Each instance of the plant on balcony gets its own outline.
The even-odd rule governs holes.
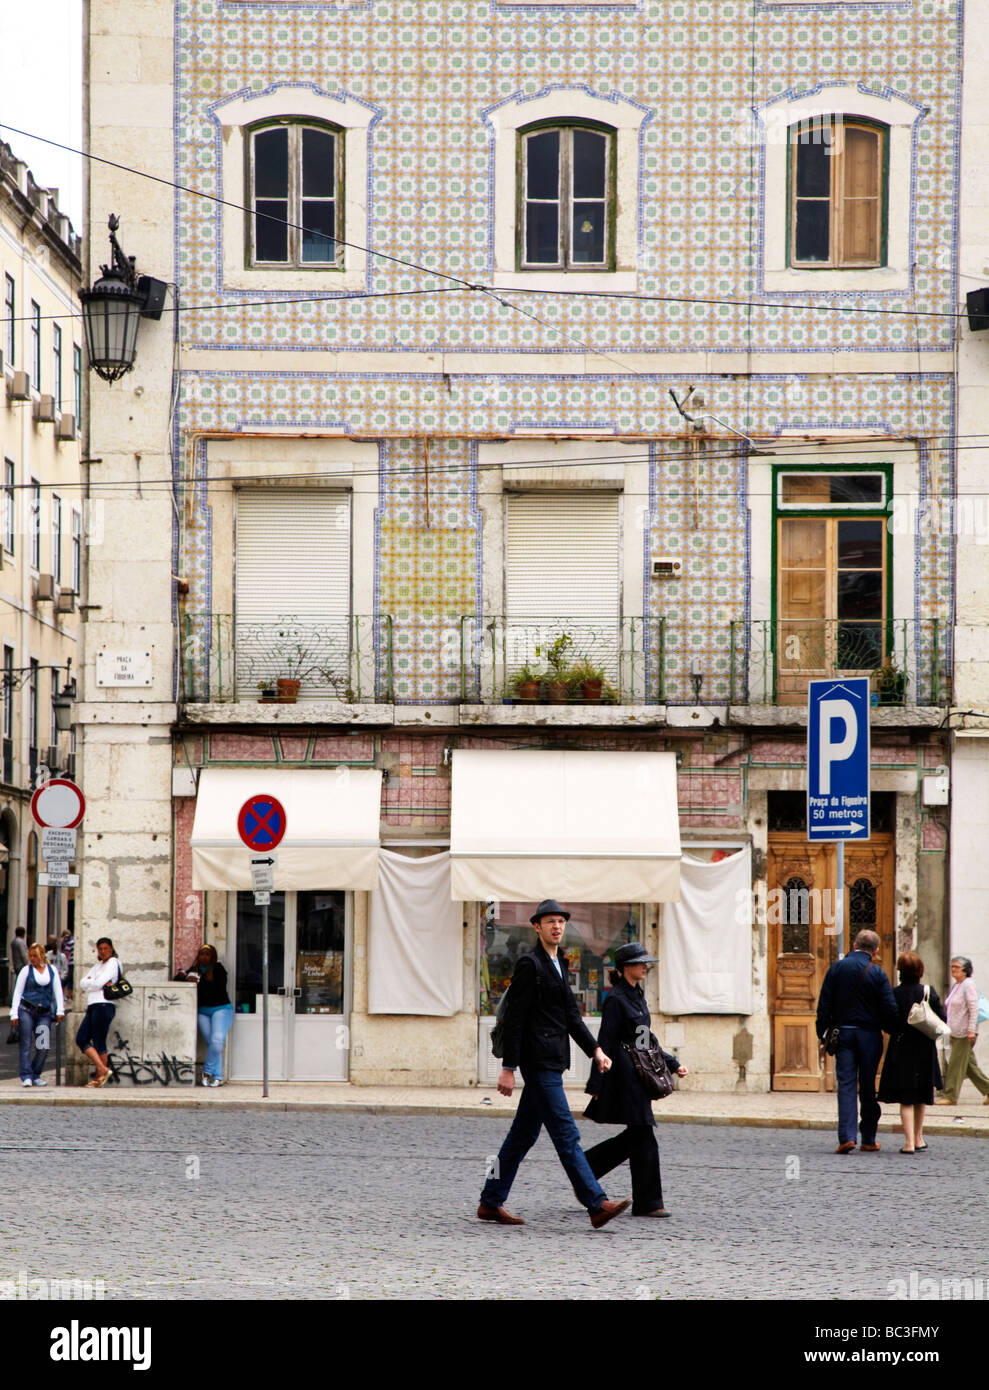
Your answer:
[[[545,699],[551,703],[563,703],[567,701],[570,691],[570,678],[569,653],[573,645],[573,640],[569,633],[563,632],[555,639],[546,652],[546,659],[550,668],[544,679],[544,687]]]
[[[259,691],[259,703],[270,703],[277,702],[277,687],[274,679],[263,679],[256,684]]]
[[[526,662],[510,679],[508,683],[508,689],[512,697],[520,702],[533,703],[538,702],[543,673]]]
[[[569,692],[572,699],[577,699],[587,702],[601,702],[606,682],[603,668],[596,666],[585,656],[581,656],[569,669]]]
[[[280,642],[277,656],[278,664],[287,671],[287,675],[276,678],[278,703],[296,703],[302,683],[317,678],[324,679],[324,668],[317,638],[304,638],[292,641],[293,633],[278,632],[279,639],[288,639],[283,647]]]
[[[879,705],[904,705],[908,677],[906,672],[897,666],[891,653],[885,657],[883,664],[871,673],[875,679]]]

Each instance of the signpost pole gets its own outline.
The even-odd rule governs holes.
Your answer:
[[[57,973],[61,944],[61,888],[57,886],[52,891],[54,895],[55,903],[54,919],[55,923],[55,964],[50,968]],[[62,1029],[58,1025],[57,1020],[53,1020],[55,1063],[55,1087],[61,1087],[61,1053],[60,1049]]]
[[[269,909],[265,904],[262,908],[262,996],[263,1030],[262,1042],[263,1098],[268,1098],[269,1032]]]
[[[835,916],[835,924],[837,939],[838,958],[845,956],[844,890],[844,862],[845,840],[838,839],[836,846],[836,890],[837,898]]]

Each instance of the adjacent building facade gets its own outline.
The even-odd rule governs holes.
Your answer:
[[[38,187],[27,166],[7,144],[0,143],[0,275],[4,292],[0,318],[3,394],[0,404],[0,449],[2,477],[0,596],[2,659],[2,785],[0,791],[0,910],[5,958],[16,927],[25,927],[27,942],[60,933],[74,921],[75,891],[38,887],[39,839],[30,812],[31,793],[47,775],[74,770],[73,736],[56,729],[53,702],[79,668],[77,598],[81,585],[85,507],[80,488],[79,424],[83,389],[83,367],[77,298],[81,273],[81,239],[58,207],[58,190]]]
[[[627,3],[222,3],[218,0],[92,0],[88,8],[88,122],[90,165],[91,277],[102,258],[108,213],[139,270],[172,283],[169,313],[141,330],[135,371],[111,389],[93,381],[90,486],[104,504],[103,544],[89,548],[85,680],[77,712],[86,814],[81,912],[86,946],[108,929],[134,978],[165,979],[209,939],[229,968],[237,1013],[227,1052],[232,1077],[259,1076],[260,920],[236,816],[250,794],[278,796],[290,819],[270,905],[275,1077],[464,1085],[493,1076],[488,1033],[536,898],[552,893],[573,907],[567,964],[593,1028],[614,947],[633,937],[660,951],[651,1007],[698,1088],[819,1089],[813,1007],[835,951],[835,850],[806,842],[805,767],[807,679],[867,674],[873,686],[871,837],[846,849],[847,931],[874,926],[890,973],[899,950],[919,949],[938,985],[955,942],[949,929],[949,805],[957,547],[953,528],[930,524],[956,493],[959,177],[961,51],[954,5],[631,0]],[[672,856],[684,847],[680,897],[634,869]],[[554,833],[541,840],[528,811],[543,798]],[[600,856],[599,892],[577,867]],[[475,810],[489,838],[468,843]]]

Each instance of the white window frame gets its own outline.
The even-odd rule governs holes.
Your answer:
[[[81,594],[82,546],[82,516],[78,510],[73,509],[71,515],[71,560],[72,590],[77,596]]]
[[[62,561],[61,557],[62,545],[62,501],[59,495],[52,493],[51,504],[52,575],[55,582],[60,585],[62,574]]]
[[[821,87],[810,94],[771,101],[756,109],[753,127],[738,131],[739,141],[757,143],[763,151],[762,289],[768,292],[798,290],[897,290],[910,288],[912,271],[910,171],[915,127],[925,114],[921,106],[892,95],[884,96],[852,85],[838,84]],[[790,156],[789,128],[804,122],[844,116],[850,123],[858,117],[888,127],[888,197],[886,265],[874,267],[821,269],[787,265],[787,230],[792,212],[787,199],[787,173]]]
[[[261,290],[313,289],[346,291],[366,288],[368,254],[360,248],[369,241],[368,177],[370,129],[378,114],[374,108],[351,96],[333,97],[309,87],[279,84],[262,93],[236,96],[212,105],[210,113],[218,128],[222,199],[221,234],[222,288]],[[312,263],[307,266],[273,264],[249,265],[244,248],[250,246],[251,185],[248,151],[253,131],[264,124],[281,120],[302,121],[333,127],[343,151],[337,156],[344,197],[338,205],[338,224],[349,244],[338,248],[338,263]]]
[[[557,88],[534,97],[516,95],[483,113],[493,140],[493,286],[504,288],[599,290],[635,290],[638,278],[637,269],[640,195],[640,134],[650,114],[647,109],[618,96],[608,98],[592,95],[582,88]],[[607,127],[614,132],[612,150],[613,169],[612,184],[615,194],[613,269],[577,270],[551,267],[517,270],[521,212],[518,194],[519,130],[540,122],[580,125],[586,121]]]
[[[341,269],[346,230],[343,221],[344,200],[340,197],[343,186],[343,148],[345,131],[314,121],[295,121],[281,120],[250,127],[246,132],[245,148],[247,160],[245,182],[250,191],[249,205],[252,215],[247,219],[245,258],[253,268],[272,270],[303,270],[307,272]],[[286,199],[288,205],[287,254],[286,261],[263,261],[256,254],[256,238],[255,142],[257,137],[281,129],[286,130],[288,142],[288,181]],[[334,254],[325,260],[303,261],[301,253],[301,227],[305,225],[301,174],[303,134],[304,130],[315,130],[333,137],[333,154]]]
[[[16,465],[13,459],[5,457],[3,486],[4,490],[3,507],[3,546],[11,556],[15,553],[16,539]]]

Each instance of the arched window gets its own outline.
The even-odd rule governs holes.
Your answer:
[[[342,178],[342,132],[328,125],[296,121],[280,121],[251,129],[249,143],[249,181],[252,211],[249,256],[251,266],[314,267],[336,266],[340,260],[339,240],[343,235],[340,193]]]
[[[878,267],[886,264],[886,242],[889,127],[849,116],[835,115],[802,120],[789,128],[789,190],[788,264],[794,267],[832,269]]]
[[[615,129],[603,125],[556,123],[522,129],[519,133],[522,216],[519,220],[518,264],[520,269],[611,270],[614,264],[614,201]]]

